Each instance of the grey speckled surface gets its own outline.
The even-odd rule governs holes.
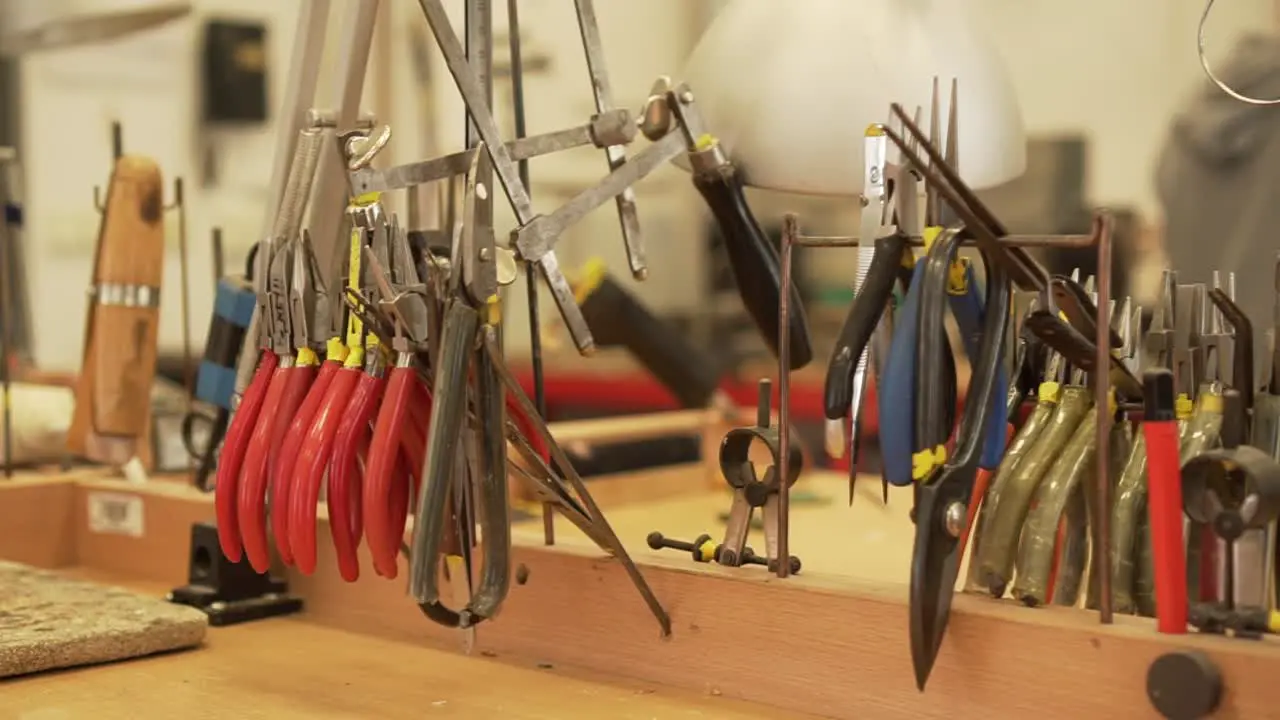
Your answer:
[[[200,645],[206,633],[207,619],[201,611],[116,588],[67,578],[56,573],[19,564],[0,561],[0,677],[4,677],[131,658]]]

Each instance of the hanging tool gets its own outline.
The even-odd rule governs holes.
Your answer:
[[[1176,418],[1176,382],[1171,371],[1162,367],[1145,372],[1144,381],[1147,392],[1144,405],[1143,435],[1147,449],[1149,525],[1153,549],[1159,626],[1161,633],[1185,633],[1187,612],[1186,561],[1182,516],[1182,487]]]
[[[475,231],[474,224],[464,219],[461,236],[451,263],[450,287],[434,370],[431,418],[426,441],[426,460],[411,550],[410,590],[428,618],[450,627],[467,628],[493,616],[500,608],[507,592],[510,542],[506,483],[506,441],[513,441],[524,465],[512,465],[518,475],[531,483],[539,498],[552,504],[597,543],[617,556],[667,633],[670,622],[568,461],[536,416],[529,401],[502,360],[497,341],[501,312],[496,288],[515,280],[515,263],[485,262],[469,271],[466,264],[476,265],[481,257],[494,258],[492,236]],[[476,505],[484,544],[484,560],[480,584],[465,607],[455,611],[441,603],[438,573],[444,546],[449,493],[454,486],[459,446],[465,442],[463,421],[468,407],[469,369],[474,377],[474,397],[479,424],[466,467],[478,473]],[[539,450],[515,427],[520,425],[539,438],[559,471],[564,473],[571,487],[566,489]],[[468,207],[489,190],[475,182],[476,172],[468,176]],[[514,409],[515,426],[505,422],[504,405]],[[482,163],[489,160],[482,147],[475,156]],[[503,400],[503,391],[511,394],[511,406]]]
[[[290,550],[296,567],[306,575],[314,572],[316,560],[316,510],[321,488],[337,445],[336,439],[344,421],[356,408],[351,407],[352,398],[365,373],[366,335],[362,319],[354,313],[348,313],[344,351],[332,346],[329,359],[341,357],[342,367],[334,371],[298,452],[298,459],[291,473],[287,527]],[[386,221],[379,193],[358,194],[353,190],[348,206],[348,213],[351,223],[347,289],[357,291],[361,288],[363,248],[371,243]],[[343,132],[338,138],[351,170],[366,167],[390,140],[390,128],[384,127],[373,132],[360,129]],[[364,387],[361,394],[367,394],[372,388]]]
[[[452,626],[465,628],[493,616],[501,606],[508,592],[510,542],[506,477],[506,447],[502,428],[505,421],[503,389],[487,354],[477,348],[477,335],[483,333],[497,340],[501,317],[498,286],[515,280],[514,262],[509,266],[510,274],[500,279],[492,236],[478,229],[474,221],[475,201],[489,192],[478,179],[488,159],[482,147],[475,154],[476,162],[468,176],[464,207],[471,221],[464,220],[451,279],[453,297],[447,307],[433,383],[434,393],[423,468],[424,487],[416,516],[425,520],[415,525],[411,550],[410,590],[420,604],[432,608],[435,616],[448,617]],[[465,608],[454,612],[441,604],[438,586],[440,561],[444,552],[441,520],[447,516],[449,493],[458,469],[458,447],[463,441],[471,371],[475,376],[475,401],[481,424],[475,446],[480,455],[466,465],[480,474],[474,480],[477,516],[483,536],[483,565],[480,585]],[[464,543],[459,553],[470,553],[469,544]]]
[[[882,482],[887,485],[907,486],[915,479],[912,466],[915,452],[914,398],[919,336],[917,331],[925,263],[915,261],[904,238],[887,240],[882,262],[869,277],[874,284],[865,294],[867,313],[854,317],[859,308],[853,306],[840,335],[865,344],[872,337],[893,287],[893,278],[900,276],[902,267],[909,263],[913,266],[903,301],[895,316],[897,331],[892,336],[880,379],[878,408],[879,438],[882,460]],[[894,190],[900,233],[910,236],[918,229],[916,168],[903,161]],[[921,231],[927,251],[942,231],[935,191],[926,186],[926,211],[924,221],[928,227]],[[834,401],[844,401],[845,392],[842,387],[843,370],[829,368],[828,379],[838,372],[837,382],[828,382],[824,392],[829,419],[832,415]],[[956,395],[952,386],[941,404],[942,422],[949,426],[954,423]],[[935,83],[929,143],[943,143],[937,121],[939,100]],[[944,378],[955,378],[955,361],[949,343],[943,345]],[[972,320],[973,316],[958,305],[952,309],[957,319]],[[951,116],[947,134],[953,138],[957,132],[956,118]],[[961,329],[962,336],[969,337],[974,327]],[[899,146],[900,159],[911,153]],[[954,86],[950,105],[958,104]],[[868,306],[875,300],[880,300],[875,309]],[[835,352],[842,353],[839,340]],[[849,384],[849,399],[854,398]]]
[[[427,286],[419,277],[407,234],[397,231],[390,233],[391,247],[389,263],[385,268],[374,252],[367,252],[366,260],[379,290],[376,305],[391,321],[391,330],[380,330],[382,346],[395,352],[385,383],[385,391],[373,425],[373,434],[364,466],[363,487],[336,487],[331,474],[329,497],[331,523],[343,578],[352,581],[359,575],[354,551],[360,536],[353,524],[361,520],[377,573],[393,579],[397,573],[396,562],[404,534],[408,510],[415,505],[420,482],[419,472],[425,460],[426,424],[432,409],[432,395],[414,370],[414,357],[416,352],[429,352],[428,338],[432,322]],[[409,473],[405,473],[397,463],[406,454],[410,459]],[[350,505],[356,493],[364,497],[358,504]],[[346,504],[353,508],[349,515],[343,511]],[[373,305],[369,298],[361,298],[365,305]]]
[[[297,259],[306,251],[300,247],[301,224],[322,150],[328,136],[317,124],[303,130],[296,146],[295,155],[278,216],[271,237],[277,245],[267,270],[267,293],[259,298],[260,317],[271,341],[271,351],[279,359],[267,384],[263,401],[246,447],[237,486],[236,521],[245,553],[252,567],[260,573],[269,571],[271,558],[267,537],[265,502],[274,485],[285,480],[276,476],[276,462],[291,419],[295,416],[314,379],[318,358],[306,344],[298,344],[294,314],[294,284],[304,281],[296,273],[306,265]]]
[[[945,633],[962,551],[959,541],[979,468],[996,468],[1003,447],[1005,422],[1005,390],[998,385],[1003,371],[1003,334],[1009,310],[1009,278],[986,250],[982,251],[987,282],[980,346],[975,358],[966,402],[953,454],[948,455],[943,448],[952,428],[939,422],[945,414],[938,404],[946,401],[943,353],[947,342],[942,320],[956,243],[951,231],[940,237],[927,259],[919,317],[917,363],[921,369],[914,395],[917,451],[913,469],[917,479],[916,530],[911,572],[910,607],[911,650],[918,688],[923,690]]]
[[[1148,452],[1145,432],[1138,432],[1134,436],[1118,473],[1111,522],[1113,540],[1111,548],[1112,604],[1116,611],[1123,613],[1134,613],[1137,609],[1134,591],[1139,554],[1149,542],[1148,522],[1143,519],[1143,510],[1148,504]],[[1127,366],[1135,376],[1144,378],[1145,395],[1151,395],[1145,373],[1148,369],[1149,358],[1144,354],[1144,344],[1140,336],[1143,309],[1126,299],[1119,316],[1122,326],[1119,332],[1124,339],[1122,354]],[[1168,412],[1173,413],[1172,404]]]
[[[1056,442],[1041,445],[1040,437],[1053,423],[1063,389],[1058,377],[1063,360],[1055,352],[1035,393],[1036,405],[1006,447],[1006,451],[989,483],[980,508],[965,588],[967,592],[989,592],[1002,597],[1012,568],[1013,552],[1027,509],[1027,500],[1045,471],[1043,453],[1057,451],[1061,444]],[[985,546],[991,536],[1001,557],[992,559],[992,550]],[[1024,461],[1036,463],[1036,472],[1022,472]],[[1011,416],[1020,408],[1020,402],[1016,405],[1005,404]],[[1001,521],[1005,526],[1002,534]]]
[[[960,178],[957,170],[946,161],[943,151],[930,142],[916,122],[911,119],[900,104],[895,103],[891,105],[891,112],[901,123],[905,133],[901,134],[888,127],[885,132],[913,166],[921,171],[928,187],[933,187],[939,202],[944,202],[963,224],[965,238],[972,237],[981,249],[991,254],[993,259],[1005,267],[1017,289],[1040,292],[1048,285],[1048,274],[1024,249],[999,243],[999,239],[1008,235],[1006,229],[986,206]],[[922,149],[930,162],[926,164],[916,151],[915,146],[904,139],[904,134]]]
[[[685,86],[674,87],[664,78],[653,88],[640,129],[654,144],[619,166],[599,184],[581,193],[551,214],[535,215],[526,189],[517,174],[514,157],[502,141],[497,126],[483,98],[482,87],[473,69],[467,65],[463,50],[440,0],[420,0],[421,6],[472,119],[491,156],[492,164],[521,227],[514,233],[514,245],[522,261],[537,264],[579,352],[590,353],[594,346],[589,328],[573,300],[572,289],[560,269],[553,248],[561,233],[591,210],[616,197],[657,168],[683,152],[688,153],[694,168],[694,182],[720,222],[744,303],[772,349],[776,344],[780,274],[777,251],[762,233],[744,200],[741,180],[713,136],[706,132],[696,111],[693,93]],[[794,368],[802,367],[812,357],[811,344],[803,313],[794,313],[791,355]],[[800,306],[798,292],[793,305]]]
[[[934,164],[926,170],[911,146],[888,127],[886,134],[923,173],[941,197],[965,223],[964,231],[977,236],[987,282],[980,344],[976,353],[966,402],[953,454],[940,451],[952,429],[945,419],[948,398],[944,357],[947,340],[942,326],[943,308],[953,284],[954,253],[959,233],[948,231],[931,248],[921,282],[917,358],[921,373],[912,396],[915,406],[914,448],[920,460],[915,511],[916,532],[912,562],[910,596],[910,629],[912,656],[918,688],[923,689],[944,636],[962,553],[960,541],[979,466],[995,469],[1000,456],[985,457],[994,446],[1004,450],[1006,393],[996,389],[1003,371],[1004,330],[1009,320],[1011,279],[1040,290],[1046,285],[1043,270],[1021,251],[1002,246],[997,238],[1005,234],[1003,228],[960,180],[954,169],[896,103],[891,109]]]
[[[303,175],[316,169],[313,158],[318,155],[323,135],[309,128],[298,143],[278,215],[269,235],[256,246],[252,276],[256,296],[261,361],[226,432],[218,464],[215,497],[220,543],[225,555],[236,562],[245,549],[258,572],[264,572],[270,562],[264,536],[258,531],[269,476],[272,442],[281,437],[274,430],[288,418],[280,413],[280,402],[289,383],[288,371],[294,368],[290,315],[290,273],[292,269],[292,251],[307,197],[302,194]]]
[[[602,115],[614,109],[612,88],[605,65],[605,57],[598,26],[593,0],[575,0],[574,3],[597,113]],[[614,197],[631,274],[638,280],[644,280],[648,273],[637,213],[634,190],[630,186]],[[627,162],[622,142],[604,147],[610,171],[616,170]]]
[[[95,203],[102,215],[90,289],[81,372],[77,381],[75,410],[67,434],[68,449],[75,455],[119,467],[136,457],[146,469],[152,467],[151,420],[151,386],[155,375],[160,294],[164,257],[164,206],[161,170],[150,158],[120,153],[120,128],[118,122],[113,128],[116,150],[113,172],[104,202],[95,191]]]
[[[268,273],[276,250],[286,241],[271,237],[281,212],[300,134],[309,123],[328,28],[329,0],[315,0],[300,7],[298,30],[277,128],[277,148],[269,190],[263,233],[255,256],[254,291],[264,298],[269,289]],[[263,306],[258,304],[246,336],[257,342],[247,342],[237,364],[234,409],[219,458],[216,499],[219,541],[225,556],[237,562],[243,553],[237,514],[239,471],[244,462],[247,447],[258,420],[270,380],[281,360],[271,348],[272,344],[293,351],[287,336],[272,337],[267,326],[269,320],[262,316]],[[377,0],[359,0],[352,2],[342,30],[342,54],[335,96],[340,104],[334,126],[354,125],[378,4]],[[330,199],[334,173],[324,169],[317,178],[315,212],[308,220],[308,226],[320,240],[315,249],[323,266],[330,266],[336,229],[326,226],[331,208],[339,206]],[[287,546],[281,547],[277,532],[277,548],[285,562],[291,561]],[[274,496],[283,483],[274,483],[273,488],[273,507],[281,508]],[[280,444],[281,454],[288,448],[287,437],[297,418]],[[326,153],[323,162],[336,153]],[[308,407],[305,399],[300,411]]]
[[[871,354],[869,347],[873,334],[889,332],[893,317],[889,305],[895,283],[901,275],[905,263],[911,260],[907,234],[917,230],[917,180],[908,166],[899,162],[891,203],[886,201],[887,186],[886,138],[879,126],[873,125],[866,130],[863,203],[859,235],[858,264],[854,287],[855,297],[839,334],[828,366],[824,389],[824,407],[827,417],[828,453],[837,458],[844,454],[844,418],[849,417],[849,501],[852,502],[860,455],[863,400],[866,392],[866,376]],[[882,479],[883,500],[887,502],[888,483]],[[893,213],[898,227],[889,227],[889,213]]]
[[[1074,537],[1083,538],[1086,528],[1099,522],[1091,494],[1097,471],[1095,459],[1098,451],[1098,423],[1114,417],[1118,408],[1114,390],[1110,389],[1106,407],[1092,406],[1080,420],[1054,462],[1032,494],[1017,549],[1013,595],[1027,605],[1036,606],[1052,602],[1075,605],[1086,558],[1081,553],[1072,553]],[[1084,337],[1099,338],[1092,276],[1081,286],[1073,280],[1054,277],[1051,282],[1054,305],[1074,307],[1073,311],[1060,311]],[[1127,299],[1118,316],[1111,307],[1106,316],[1121,319],[1121,328],[1108,327],[1109,341],[1120,348],[1108,354],[1122,362],[1126,372],[1131,372],[1129,354],[1133,344],[1121,335],[1131,330],[1132,313]],[[1106,436],[1111,449],[1122,455],[1128,450],[1123,426],[1112,426]],[[1090,576],[1096,579],[1101,563],[1096,560],[1089,564]],[[1091,584],[1086,604],[1091,604],[1097,589]],[[1094,343],[1090,340],[1087,355],[1095,356]],[[1084,510],[1082,517],[1072,512],[1074,507]],[[1095,546],[1092,557],[1105,550]],[[1085,384],[1080,376],[1075,385]],[[1083,376],[1079,366],[1074,373]]]
[[[1096,447],[1096,428],[1100,412],[1115,413],[1116,407],[1112,399],[1112,406],[1103,409],[1093,406],[1085,413],[1033,495],[1023,528],[1015,565],[1014,597],[1032,607],[1056,601],[1051,591],[1057,566],[1060,581],[1064,569],[1060,563],[1059,529],[1070,503],[1086,490],[1087,480],[1093,477]],[[1058,594],[1064,604],[1075,604],[1075,593]]]
[[[716,562],[725,566],[762,565],[774,573],[779,557],[779,493],[783,483],[793,485],[802,470],[803,460],[801,447],[796,439],[791,438],[792,450],[788,455],[788,469],[779,472],[781,461],[779,429],[771,424],[771,383],[763,378],[758,385],[757,421],[755,426],[735,429],[726,434],[720,446],[719,462],[721,473],[734,492],[723,541],[718,545],[707,535],[702,535],[692,543],[666,538],[659,532],[650,533],[646,540],[651,549],[673,549],[689,551],[696,562]],[[753,515],[757,507],[762,511],[766,553],[762,557],[746,545]],[[761,479],[750,459],[750,448],[756,440],[761,441],[769,451],[772,460]],[[794,555],[787,558],[791,575],[800,572],[802,562]]]

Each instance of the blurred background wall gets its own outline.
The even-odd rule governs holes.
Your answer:
[[[261,195],[272,166],[272,121],[216,122],[206,119],[202,105],[202,50],[211,22],[261,29],[271,110],[283,87],[300,0],[199,0],[197,18],[104,47],[29,56],[9,68],[5,83],[17,83],[0,129],[18,140],[27,173],[27,240],[37,362],[50,369],[78,367],[87,280],[98,219],[92,203],[93,187],[105,184],[110,166],[109,123],[122,121],[126,150],[154,156],[170,178],[181,176],[187,185],[189,241],[193,262],[193,328],[199,342],[212,302],[210,231],[223,227],[228,268],[238,267],[263,226]],[[1140,235],[1159,231],[1160,219],[1152,185],[1153,163],[1175,109],[1203,81],[1195,52],[1195,29],[1203,4],[1195,0],[953,0],[970,4],[1006,59],[1021,101],[1029,133],[1038,139],[1079,141],[1078,173],[1083,203],[1131,210]],[[364,104],[396,130],[388,159],[398,164],[462,146],[462,107],[415,2],[386,1]],[[619,103],[638,108],[656,75],[677,73],[719,2],[704,0],[597,0],[609,67]],[[691,312],[705,302],[712,273],[703,245],[704,211],[679,170],[660,171],[639,188],[641,218],[649,246],[651,280],[635,288],[656,311]],[[582,123],[593,107],[570,0],[521,0],[530,133]],[[598,151],[582,150],[536,161],[532,167],[536,205],[552,208],[603,175],[606,163]],[[1275,0],[1220,0],[1210,27],[1209,55],[1218,61],[1243,31],[1274,28]],[[560,244],[562,263],[571,267],[596,254],[622,268],[622,253],[612,207],[606,206],[569,234]],[[855,231],[855,216],[841,202],[759,197],[765,221],[787,209],[800,210],[811,229]],[[817,281],[846,282],[851,266],[844,260],[805,270]],[[162,347],[181,345],[176,304],[164,303]],[[136,0],[49,0],[63,9],[92,9]],[[500,76],[495,89],[498,116],[507,122],[509,87]],[[178,292],[177,252],[168,254],[165,294]],[[26,0],[0,0],[11,15],[32,12]],[[523,323],[512,323],[509,343],[528,343]],[[505,41],[499,37],[494,54],[499,73],[507,61]],[[503,3],[495,3],[495,28],[504,33]],[[523,292],[513,292],[511,310],[523,313]],[[461,26],[461,2],[449,8]]]

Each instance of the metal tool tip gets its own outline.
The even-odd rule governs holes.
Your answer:
[[[632,272],[633,278],[639,281],[643,281],[647,280],[649,273],[647,267],[641,267],[633,270]]]

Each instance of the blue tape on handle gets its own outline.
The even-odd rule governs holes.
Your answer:
[[[914,411],[915,363],[917,342],[916,319],[919,312],[920,292],[925,262],[918,262],[913,271],[910,287],[895,319],[895,326],[902,329],[893,335],[886,365],[881,371],[880,395],[878,400],[878,426],[884,479],[894,486],[908,486],[912,484],[912,458],[914,451]]]
[[[250,325],[254,309],[256,305],[256,297],[249,285],[227,278],[223,278],[218,281],[215,298],[214,311],[215,315],[222,317],[239,327],[246,328]]]
[[[978,283],[972,265],[966,268],[967,291],[961,295],[948,295],[950,308],[957,322],[965,352],[972,363],[976,359],[982,337],[985,309],[984,295]],[[1004,455],[1006,442],[1006,426],[1008,421],[1006,400],[1008,380],[1003,361],[999,366],[986,425],[983,429],[983,448],[979,466],[986,469],[996,469]]]
[[[234,368],[227,368],[206,360],[201,362],[198,371],[195,393],[195,397],[200,400],[230,411],[235,388],[235,379],[236,373]]]
[[[4,207],[4,222],[8,225],[19,227],[23,226],[23,212],[21,206],[14,204],[6,204]]]

